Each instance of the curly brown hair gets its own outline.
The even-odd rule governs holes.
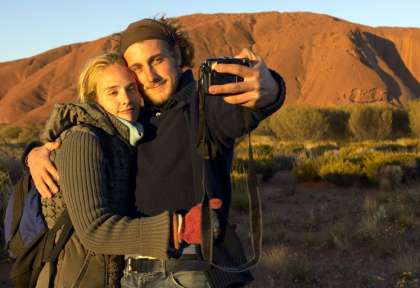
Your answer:
[[[187,32],[181,26],[178,19],[174,18],[167,18],[164,16],[157,18],[153,18],[162,24],[168,30],[175,41],[174,47],[178,46],[180,50],[182,59],[181,68],[193,68],[194,49],[193,45]]]
[[[193,45],[186,31],[181,26],[176,18],[167,18],[163,16],[158,18],[146,18],[130,24],[126,29],[120,33],[115,34],[113,35],[119,37],[119,42],[115,50],[116,50],[123,54],[128,47],[135,42],[150,39],[154,39],[153,35],[156,31],[156,38],[164,40],[174,52],[176,48],[179,48],[181,60],[180,68],[184,69],[193,67],[194,49]],[[142,38],[138,33],[145,33]],[[163,36],[160,32],[164,34],[163,38],[159,38]]]

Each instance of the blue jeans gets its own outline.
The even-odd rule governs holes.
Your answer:
[[[161,272],[149,273],[125,272],[123,277],[121,280],[121,287],[124,288],[139,288],[137,287],[146,288],[209,288],[211,287],[207,280],[204,272],[200,271],[181,271],[183,272],[169,273],[165,274]]]

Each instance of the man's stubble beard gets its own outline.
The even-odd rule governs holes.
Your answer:
[[[165,96],[157,95],[157,97],[153,97],[154,93],[147,93],[144,89],[144,87],[141,87],[141,91],[144,96],[144,100],[149,104],[156,107],[161,107],[171,99],[176,92],[179,84],[180,75],[183,73],[178,73],[176,77],[176,81],[174,86],[172,87],[172,91],[167,92],[165,91],[161,91],[163,92],[159,94],[166,94],[164,95]],[[168,86],[169,82],[170,81],[166,81],[167,82],[163,84]]]
[[[163,106],[173,95],[175,91],[174,92],[170,92],[166,93],[163,95],[160,94],[156,95],[151,95],[143,91],[143,93],[146,103],[147,101],[150,105],[160,107],[158,106]],[[169,95],[167,94],[169,93]]]

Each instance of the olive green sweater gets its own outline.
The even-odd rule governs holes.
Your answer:
[[[100,107],[93,105],[79,105],[71,104],[56,108],[54,122],[50,121],[49,125],[47,140],[51,140],[63,131],[67,131],[60,148],[54,156],[54,160],[60,176],[59,184],[63,199],[76,233],[83,245],[88,249],[97,253],[122,255],[127,254],[137,254],[163,259],[167,258],[170,228],[170,220],[169,213],[165,212],[153,217],[131,218],[125,215],[130,215],[127,207],[134,204],[126,202],[133,200],[128,195],[134,191],[125,191],[129,189],[134,189],[134,185],[129,185],[133,178],[125,171],[112,171],[112,169],[122,169],[126,161],[134,161],[135,158],[129,158],[127,153],[114,154],[112,164],[105,154],[98,136],[85,126],[78,126],[78,129],[67,129],[72,125],[87,124],[99,127],[113,136],[111,145],[113,151],[130,148],[128,141],[129,137],[129,129],[114,117],[103,111]],[[126,169],[133,169],[133,165],[125,165]]]

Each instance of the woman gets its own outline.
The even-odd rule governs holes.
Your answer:
[[[50,199],[42,199],[42,211],[49,228],[53,226],[61,212],[67,209],[75,231],[72,235],[59,255],[53,287],[118,287],[124,265],[123,257],[110,255],[138,254],[159,259],[167,259],[171,227],[168,211],[153,217],[137,218],[134,198],[135,178],[135,146],[142,134],[141,126],[136,122],[142,101],[132,72],[127,68],[121,56],[115,53],[108,53],[95,58],[86,66],[79,79],[79,96],[80,104],[65,104],[57,105],[48,123],[43,137],[44,141],[62,140],[61,146],[52,156],[60,176],[60,191]],[[37,287],[48,287],[50,266],[45,265],[38,279]]]

